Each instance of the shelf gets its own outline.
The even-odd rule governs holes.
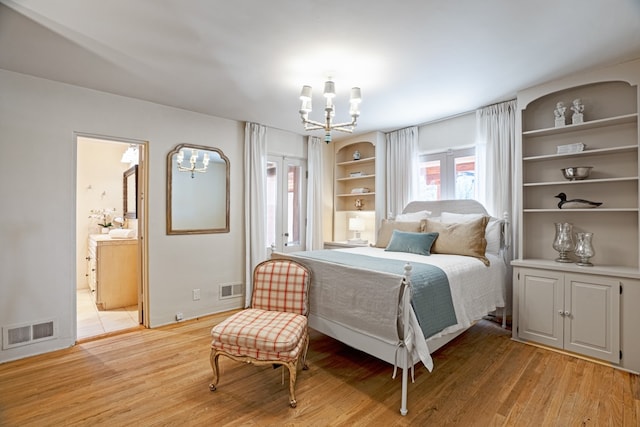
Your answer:
[[[354,234],[348,230],[348,223],[349,217],[354,215],[362,217],[366,227],[361,233],[362,239],[375,240],[376,228],[376,205],[381,202],[377,198],[375,191],[380,189],[378,163],[377,155],[381,146],[376,146],[377,136],[374,141],[359,139],[333,144],[335,149],[333,183],[333,228],[332,241],[337,242],[347,242]],[[353,156],[357,151],[360,155],[360,159],[354,161]],[[358,189],[367,189],[369,192],[351,192]],[[355,176],[350,174],[362,174]]]
[[[366,196],[375,195],[375,192],[369,192],[367,193],[353,193],[341,194],[337,194],[336,197],[362,197]]]
[[[572,263],[560,263],[552,260],[540,259],[516,259],[511,261],[511,265],[517,267],[528,267],[539,268],[564,272],[581,273],[586,273],[598,275],[624,277],[636,279],[640,279],[640,270],[636,268],[612,265],[595,265],[592,267],[585,267]]]
[[[561,181],[545,182],[541,182],[523,183],[523,187],[551,186],[562,185],[574,185],[596,183],[622,182],[631,181],[638,181],[638,176],[633,177],[606,178],[596,179],[591,179],[568,181],[570,180]]]
[[[640,210],[637,208],[599,208],[571,209],[548,208],[542,209],[523,209],[524,213],[554,213],[581,212],[589,212],[593,213],[598,212],[602,213],[603,212],[637,212]]]
[[[357,164],[368,163],[374,163],[375,161],[375,157],[371,157],[369,158],[365,158],[358,160],[352,160],[343,162],[339,162],[335,164],[338,166],[349,166]]]
[[[369,178],[375,178],[375,174],[371,174],[369,175],[364,175],[352,177],[337,178],[336,181],[342,182],[347,181],[359,180]]]
[[[561,154],[554,154],[525,157],[521,159],[526,162],[541,161],[566,158],[571,158],[586,157],[607,154],[612,154],[628,152],[633,152],[638,150],[638,145],[631,145],[627,146],[623,146],[610,148],[587,150],[581,152]]]
[[[522,136],[540,136],[567,133],[582,130],[586,130],[622,124],[636,122],[639,115],[636,113],[602,119],[589,121],[578,124],[571,124],[560,127],[549,128],[526,131],[522,132]]]

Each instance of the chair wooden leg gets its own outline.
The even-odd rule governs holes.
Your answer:
[[[310,339],[310,338],[307,332],[307,334],[305,338],[305,341],[304,350],[302,354],[302,368],[303,370],[307,370],[309,369],[306,358]]]
[[[220,355],[212,348],[210,356],[210,362],[213,372],[213,379],[212,383],[210,383],[209,387],[210,391],[215,391],[217,385],[219,381],[219,368],[218,359]]]
[[[290,398],[290,407],[295,408],[297,404],[295,397],[295,385],[297,373],[297,360],[294,362],[290,362],[286,363],[289,370],[290,376],[289,386]]]

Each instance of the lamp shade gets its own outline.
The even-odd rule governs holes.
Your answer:
[[[335,85],[333,81],[329,80],[325,82],[324,91],[324,96],[327,98],[333,98],[335,95]]]
[[[361,89],[358,87],[354,87],[351,89],[350,102],[355,103],[360,103],[362,100],[361,93]]]
[[[349,220],[348,227],[350,231],[364,231],[365,227],[364,221],[360,218],[356,217],[354,218],[350,218]]]
[[[301,91],[300,98],[303,101],[310,101],[312,97],[312,87],[307,85],[304,85]]]

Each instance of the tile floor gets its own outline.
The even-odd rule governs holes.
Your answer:
[[[85,339],[91,337],[107,333],[139,326],[138,321],[138,317],[137,306],[128,307],[105,311],[98,310],[92,299],[91,293],[89,288],[77,289],[77,340]]]

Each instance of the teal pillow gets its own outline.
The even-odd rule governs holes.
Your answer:
[[[385,249],[385,251],[398,252],[404,252],[430,256],[430,249],[440,233],[434,232],[427,233],[407,232],[394,230],[389,243]]]

